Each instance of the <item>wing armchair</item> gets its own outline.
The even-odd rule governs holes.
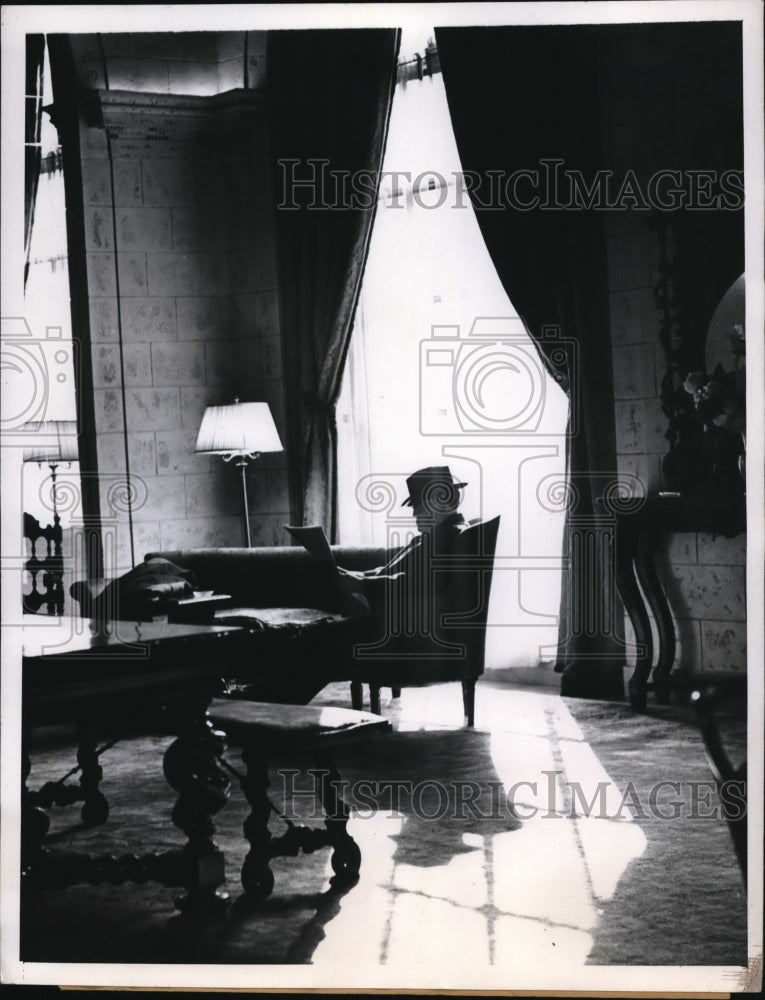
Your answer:
[[[462,534],[455,552],[441,559],[435,555],[430,563],[430,591],[436,595],[425,615],[419,616],[419,625],[415,630],[396,606],[402,600],[392,584],[389,593],[388,626],[382,634],[368,636],[367,640],[355,644],[348,669],[351,679],[351,695],[353,707],[360,710],[363,705],[363,684],[369,685],[371,710],[380,714],[380,688],[390,686],[395,696],[402,688],[457,681],[462,683],[464,711],[468,727],[474,726],[474,697],[477,678],[483,673],[487,617],[499,522],[499,517],[486,522],[473,522]],[[434,586],[435,574],[446,574],[439,586]]]

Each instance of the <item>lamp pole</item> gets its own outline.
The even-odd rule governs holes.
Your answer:
[[[51,494],[53,509],[53,523],[50,536],[53,543],[53,554],[51,557],[49,548],[47,562],[49,566],[47,586],[49,591],[48,612],[54,614],[63,615],[64,599],[63,582],[62,530],[57,505],[57,475],[58,461],[49,461],[49,466],[51,473]],[[43,579],[45,584],[45,575]]]
[[[242,453],[237,464],[241,471],[242,492],[243,500],[243,511],[245,531],[246,543],[247,548],[251,548],[251,540],[249,516],[249,511],[246,478],[247,456]]]
[[[51,494],[53,509],[54,530],[57,529],[60,524],[60,517],[57,508],[57,488],[56,484],[57,474],[57,463],[52,461],[48,463],[51,473],[51,479],[52,483]],[[59,545],[56,554],[60,554],[60,543]]]

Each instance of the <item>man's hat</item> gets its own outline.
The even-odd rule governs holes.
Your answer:
[[[455,481],[448,466],[425,467],[410,475],[406,481],[409,494],[401,505],[412,506],[421,500],[426,493],[432,498],[432,506],[437,507],[440,500],[443,504],[446,497],[451,497],[451,492],[458,488],[465,487],[467,483]],[[450,492],[446,492],[446,487]]]

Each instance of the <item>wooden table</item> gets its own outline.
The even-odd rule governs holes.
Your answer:
[[[648,690],[653,689],[658,702],[667,702],[671,686],[669,676],[675,659],[676,637],[671,613],[655,563],[655,547],[658,536],[684,532],[708,532],[731,538],[746,531],[746,503],[744,495],[692,496],[665,495],[635,499],[633,503],[624,503],[611,512],[615,518],[616,580],[619,593],[632,624],[638,647],[636,668],[629,682],[630,703],[634,710],[645,711]],[[655,661],[648,607],[652,613],[657,627],[658,649]],[[652,684],[648,680],[653,670]]]
[[[223,690],[223,678],[241,651],[238,641],[244,631],[235,626],[112,623],[95,631],[86,619],[71,619],[59,624],[25,626],[23,636],[23,678],[22,875],[31,884],[63,886],[85,881],[90,883],[156,880],[168,886],[182,886],[187,892],[175,902],[180,909],[224,905],[224,858],[214,842],[214,815],[226,804],[230,782],[217,761],[225,749],[224,734],[214,729],[206,714],[211,698]],[[52,852],[44,843],[49,823],[44,804],[66,804],[26,788],[30,767],[26,738],[33,726],[72,723],[76,728],[81,774],[77,794],[67,800],[83,800],[83,820],[97,823],[104,818],[105,801],[98,788],[101,775],[97,752],[96,735],[127,736],[154,709],[161,715],[167,732],[177,736],[164,753],[163,772],[178,796],[171,820],[188,838],[184,848],[141,856],[103,857]]]

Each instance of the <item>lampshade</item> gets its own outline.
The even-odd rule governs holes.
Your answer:
[[[78,461],[79,457],[76,421],[28,421],[24,426],[24,434],[29,436],[29,442],[24,449],[24,461],[46,462],[53,463]]]
[[[267,402],[256,402],[242,403],[237,401],[229,405],[208,407],[203,417],[194,451],[199,452],[230,455],[251,455],[257,453],[284,451]]]

